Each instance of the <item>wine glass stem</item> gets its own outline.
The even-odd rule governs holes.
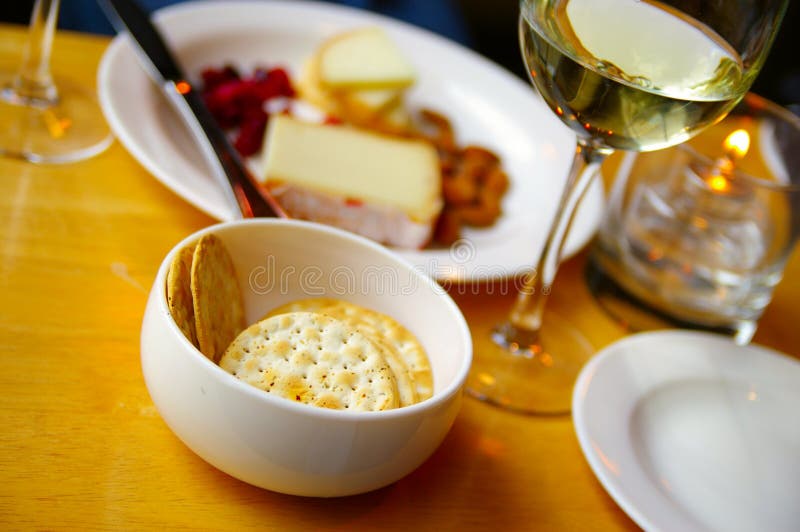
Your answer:
[[[36,0],[30,22],[28,39],[23,54],[22,64],[18,74],[11,83],[10,89],[18,103],[29,105],[48,106],[54,104],[58,98],[57,90],[52,78],[50,68],[50,58],[60,2],[56,0]]]
[[[558,269],[563,246],[581,199],[597,172],[601,163],[610,152],[606,149],[599,149],[579,139],[575,152],[566,184],[562,193],[553,223],[535,269],[526,277],[524,286],[519,293],[510,315],[510,323],[518,337],[526,337],[529,344],[533,342],[541,326],[545,305]]]

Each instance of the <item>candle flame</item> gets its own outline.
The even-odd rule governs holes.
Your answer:
[[[728,179],[724,176],[720,174],[716,174],[709,177],[707,181],[709,188],[716,192],[726,192],[730,188],[730,184]]]
[[[750,136],[746,130],[742,129],[737,129],[729,134],[725,139],[723,143],[725,154],[716,160],[705,179],[707,186],[713,191],[719,193],[726,194],[730,192],[732,187],[731,180],[736,162],[747,154],[750,146]]]
[[[750,136],[746,130],[742,129],[737,129],[729,134],[724,141],[724,146],[727,156],[737,159],[740,159],[746,155],[750,146]]]

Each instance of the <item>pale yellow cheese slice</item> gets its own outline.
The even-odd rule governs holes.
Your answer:
[[[341,198],[358,200],[368,204],[396,209],[406,214],[412,221],[426,223],[432,221],[439,213],[442,203],[438,157],[434,147],[426,141],[395,138],[346,126],[303,122],[283,114],[271,117],[265,139],[263,167],[265,183],[269,186],[283,183]]]
[[[399,50],[395,44],[380,27],[366,27],[340,34],[326,42],[320,51],[319,70],[321,83],[327,87],[390,88],[401,88],[409,86],[414,83],[416,74],[414,68]]]
[[[303,65],[297,81],[297,87],[302,98],[319,107],[326,112],[357,124],[368,125],[380,121],[384,110],[391,109],[402,105],[401,98],[404,90],[393,88],[361,89],[344,89],[330,90],[321,85],[319,77],[319,57],[315,55],[308,59]]]

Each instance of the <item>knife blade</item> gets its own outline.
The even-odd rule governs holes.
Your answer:
[[[205,105],[203,99],[186,76],[161,35],[151,21],[147,12],[139,6],[135,0],[97,0],[118,33],[127,32],[130,36],[139,61],[150,77],[161,89],[172,106],[182,118],[200,147],[204,157],[214,170],[214,177],[223,191],[226,201],[235,217],[289,217],[268,191],[257,183],[240,156]]]

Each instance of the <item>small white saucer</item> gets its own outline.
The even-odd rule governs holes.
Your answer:
[[[645,530],[800,531],[800,363],[790,357],[756,345],[736,346],[728,337],[687,331],[658,331],[629,336],[605,348],[584,367],[575,386],[573,397],[573,421],[583,453],[603,486],[630,517]]]

